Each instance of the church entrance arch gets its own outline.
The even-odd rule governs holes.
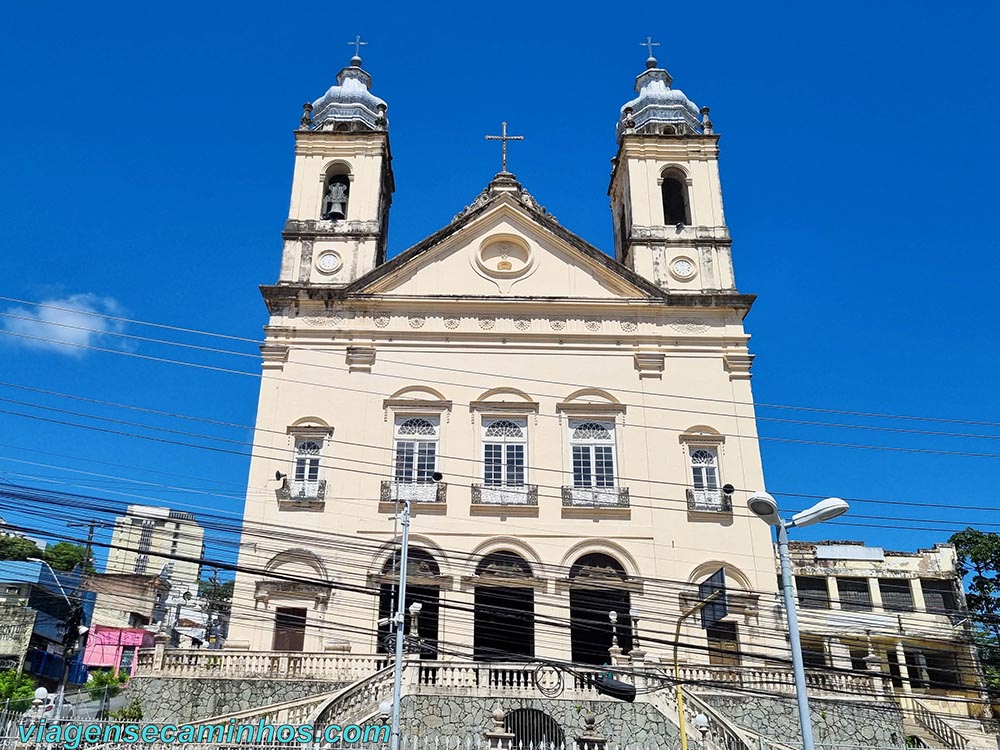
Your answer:
[[[577,663],[597,665],[610,664],[610,649],[613,643],[613,635],[617,634],[618,644],[624,654],[632,650],[632,632],[630,616],[631,598],[627,585],[628,576],[622,564],[609,555],[601,553],[588,553],[577,559],[570,569],[570,594],[571,648],[572,660]],[[619,614],[615,632],[609,615],[613,611]]]
[[[414,650],[419,649],[421,659],[437,659],[439,631],[440,593],[439,567],[431,554],[422,548],[412,547],[408,551],[407,578],[405,608],[407,613],[404,629],[405,636],[415,635],[412,631],[416,625],[416,638],[408,640]],[[395,552],[383,565],[380,588],[378,618],[382,622],[392,618],[396,607],[399,572],[399,553]],[[394,629],[391,623],[378,625],[378,653],[392,653],[394,649]],[[418,602],[422,605],[415,622],[410,613],[410,606]]]
[[[534,600],[533,575],[529,564],[519,555],[510,551],[498,551],[488,555],[477,565],[476,574],[474,616],[474,659],[484,661],[515,661],[532,658],[534,654]]]

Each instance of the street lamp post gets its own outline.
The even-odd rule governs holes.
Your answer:
[[[57,720],[61,718],[65,696],[65,689],[68,678],[70,660],[75,652],[75,646],[80,636],[88,630],[82,624],[83,610],[80,604],[74,605],[63,588],[56,573],[49,563],[39,558],[27,558],[27,561],[39,563],[45,566],[49,571],[56,585],[69,608],[69,612],[64,622],[65,630],[63,637],[63,663],[55,702],[54,717]]]
[[[800,528],[832,519],[845,513],[850,507],[843,499],[833,497],[824,499],[813,506],[792,516],[790,522],[780,518],[777,504],[773,497],[765,492],[761,491],[753,494],[749,499],[748,504],[751,511],[777,530],[778,548],[782,579],[782,586],[788,625],[799,718],[804,750],[814,750],[814,744],[797,616],[797,605],[795,600],[787,530],[793,527]]]

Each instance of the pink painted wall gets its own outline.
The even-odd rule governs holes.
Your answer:
[[[130,657],[129,674],[134,674],[136,667],[136,649],[154,646],[153,634],[143,629],[135,628],[116,628],[97,625],[87,633],[87,642],[84,654],[84,663],[89,667],[114,669],[116,674],[124,657]]]

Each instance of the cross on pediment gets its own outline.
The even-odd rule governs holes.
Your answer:
[[[486,135],[485,140],[501,141],[502,145],[502,172],[507,173],[507,141],[520,141],[524,140],[524,136],[517,135],[511,136],[507,135],[507,124],[505,120],[501,126],[501,135]]]
[[[641,42],[639,46],[643,46],[647,47],[649,54],[649,58],[654,58],[654,54],[653,47],[657,46],[661,46],[660,43],[653,42],[651,36],[647,36],[647,40],[645,42]]]

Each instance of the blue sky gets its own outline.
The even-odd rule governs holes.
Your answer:
[[[524,184],[566,227],[606,250],[612,247],[607,187],[616,116],[644,62],[641,40],[651,33],[676,86],[711,111],[721,141],[723,189],[739,288],[760,296],[747,321],[756,359],[753,384],[758,402],[998,423],[995,283],[998,246],[992,220],[998,200],[996,6],[985,3],[743,3],[632,4],[613,16],[607,6],[555,3],[504,6],[449,3],[314,4],[218,3],[191,5],[104,3],[99,10],[38,1],[9,6],[0,33],[0,65],[7,71],[0,142],[4,178],[0,186],[0,294],[258,339],[267,316],[256,286],[276,280],[292,165],[292,133],[304,102],[322,95],[351,55],[346,42],[358,33],[371,42],[362,52],[376,94],[388,101],[396,184],[389,239],[392,255],[446,224],[498,171],[498,148],[482,140],[505,119],[526,141],[511,145],[510,165]],[[941,451],[1000,455],[999,427],[886,420],[760,408],[759,416],[982,435],[966,438],[761,421],[760,433],[774,438],[917,449],[920,453],[763,441],[769,490],[932,504],[936,507],[856,503],[848,524],[807,531],[802,537],[859,538],[891,548],[926,547],[967,522],[996,530],[1000,457],[941,455]],[[85,484],[121,501],[128,492],[118,479],[69,473],[73,469],[240,496],[249,461],[241,456],[72,428],[3,412],[42,413],[0,400],[0,472],[10,481]],[[0,336],[0,381],[245,425],[254,423],[256,379],[94,351],[73,353],[7,334]],[[4,317],[4,331],[84,336],[76,342],[257,372],[255,360],[114,338],[115,330],[153,337],[167,332],[114,323],[100,336]],[[249,431],[178,423],[1,387],[1,397],[249,441]],[[243,502],[152,486],[143,501],[237,512]],[[61,520],[4,507],[6,518],[62,530]],[[255,354],[254,345],[169,334],[171,338]],[[39,310],[0,301],[0,311],[32,318]],[[82,420],[49,412],[48,419]]]

